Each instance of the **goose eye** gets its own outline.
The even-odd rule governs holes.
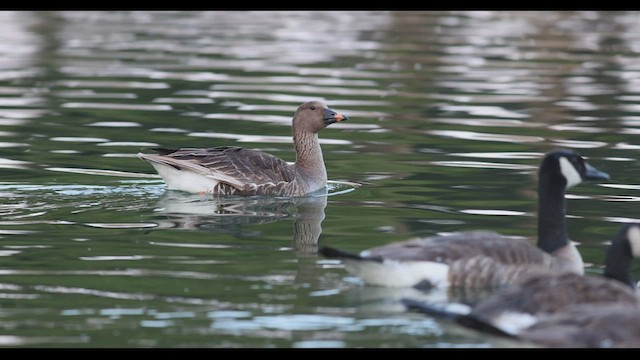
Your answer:
[[[570,160],[570,162],[575,166],[579,166],[581,162],[579,158],[573,157],[568,159]]]
[[[310,110],[316,110],[316,106],[312,105],[311,107],[310,105]]]

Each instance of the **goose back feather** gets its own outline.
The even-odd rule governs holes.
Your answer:
[[[632,289],[621,282],[602,277],[586,276],[570,273],[562,274],[546,274],[531,276],[519,284],[502,289],[472,309],[472,316],[491,322],[499,318],[502,314],[513,313],[511,314],[521,313],[534,315],[559,312],[572,305],[580,303],[614,303],[632,305],[640,305],[638,298]]]
[[[245,194],[260,195],[270,195],[297,191],[293,188],[298,184],[292,181],[296,178],[295,168],[285,161],[273,155],[260,151],[238,147],[216,147],[205,149],[187,148],[176,150],[160,149],[163,153],[159,155],[142,155],[141,157],[151,162],[154,167],[161,166],[169,166],[174,168],[178,171],[186,171],[199,174],[216,183],[210,188],[202,189],[202,192],[209,192],[222,195]],[[171,180],[177,177],[166,177],[168,189],[176,189],[180,190],[181,184]]]

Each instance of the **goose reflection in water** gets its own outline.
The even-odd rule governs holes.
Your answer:
[[[327,204],[327,192],[325,188],[307,196],[301,197],[243,197],[239,196],[225,197],[205,197],[178,192],[168,191],[160,199],[156,211],[161,214],[166,215],[166,219],[158,221],[159,228],[195,229],[213,231],[243,237],[260,237],[262,232],[247,228],[246,225],[254,225],[265,224],[283,220],[293,220],[293,241],[292,245],[298,256],[316,255],[318,247],[318,240],[322,231],[321,224],[325,216],[324,210]]]

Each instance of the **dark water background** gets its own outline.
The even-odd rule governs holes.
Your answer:
[[[557,147],[577,149],[600,169],[613,175],[609,182],[577,186],[568,194],[569,230],[592,274],[600,272],[606,244],[621,223],[638,219],[640,117],[640,12],[85,12],[0,12],[0,346],[88,347],[478,347],[515,346],[422,315],[404,312],[396,300],[402,296],[445,300],[447,294],[430,294],[411,289],[386,289],[367,286],[347,275],[340,263],[316,256],[317,242],[355,251],[397,240],[462,230],[491,229],[513,236],[535,236],[536,168],[543,153]],[[333,125],[321,134],[331,195],[298,199],[215,199],[166,191],[150,166],[134,155],[156,145],[169,147],[238,145],[261,149],[293,162],[289,124],[298,104],[316,98],[351,117],[348,123]],[[343,181],[363,184],[354,189]]]

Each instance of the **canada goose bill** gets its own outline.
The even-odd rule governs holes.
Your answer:
[[[166,183],[168,189],[194,193],[220,195],[251,195],[302,196],[325,187],[327,182],[327,174],[317,134],[331,124],[346,121],[349,117],[328,108],[320,101],[311,101],[298,106],[292,121],[292,130],[296,161],[292,164],[265,152],[238,147],[184,148],[178,150],[161,148],[153,149],[160,154],[146,154],[138,153],[138,157],[150,163]]]
[[[342,259],[348,272],[359,277],[368,284],[391,287],[446,287],[481,288],[501,286],[518,282],[521,278],[548,270],[573,272],[583,274],[583,264],[581,256],[568,237],[565,221],[565,190],[585,180],[602,180],[610,178],[607,174],[591,166],[576,152],[569,150],[555,150],[546,154],[540,165],[538,195],[538,238],[537,247],[530,244],[528,240],[508,238],[491,231],[471,231],[455,233],[450,235],[411,239],[365,250],[357,254],[325,246],[318,250],[325,257]]]
[[[448,308],[414,301],[409,299],[403,299],[403,303],[408,307],[439,317],[452,319],[461,325],[478,330],[506,336],[516,337],[546,345],[553,344],[560,346],[566,344],[571,345],[574,338],[552,331],[565,326],[576,328],[572,332],[577,332],[579,328],[590,328],[591,336],[607,338],[614,342],[628,341],[629,337],[622,336],[609,332],[612,327],[623,328],[614,322],[624,313],[640,322],[640,300],[635,293],[630,271],[633,259],[639,255],[635,250],[640,244],[640,223],[623,225],[609,247],[605,259],[605,277],[585,276],[569,273],[549,273],[532,276],[523,280],[520,284],[498,290],[493,295],[471,308],[449,306]],[[640,340],[640,327],[636,326],[633,335]],[[604,333],[599,335],[599,328],[586,325],[590,322],[599,325]],[[555,333],[554,337],[544,336],[545,328],[548,334]],[[594,343],[585,343],[585,346],[594,346]],[[612,308],[618,309],[612,312]]]

